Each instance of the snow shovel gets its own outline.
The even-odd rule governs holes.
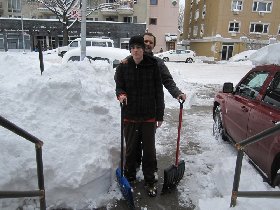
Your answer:
[[[133,193],[133,191],[130,185],[130,184],[126,178],[123,174],[123,147],[124,141],[123,130],[124,126],[123,119],[123,103],[121,103],[121,167],[116,169],[116,175],[118,183],[120,187],[122,193],[124,197],[127,202],[130,209],[132,210],[136,209],[135,208],[132,191]]]
[[[183,178],[185,170],[185,164],[184,160],[181,160],[180,163],[178,159],[179,155],[179,148],[180,138],[180,134],[182,123],[182,116],[183,106],[184,100],[181,101],[181,99],[179,100],[180,106],[179,121],[178,130],[177,145],[176,154],[176,158],[175,165],[171,165],[171,166],[164,170],[164,182],[161,195],[167,192],[169,192],[176,187],[182,178]]]

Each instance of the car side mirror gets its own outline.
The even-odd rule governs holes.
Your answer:
[[[223,93],[232,93],[233,91],[233,83],[227,82],[225,84],[224,82],[223,89]]]

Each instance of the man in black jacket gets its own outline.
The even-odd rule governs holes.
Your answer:
[[[145,53],[151,56],[157,60],[159,68],[161,74],[162,82],[164,86],[174,98],[179,99],[186,100],[186,94],[185,94],[177,87],[175,82],[174,82],[173,78],[164,62],[161,58],[154,56],[153,55],[153,50],[156,44],[156,37],[151,33],[147,33],[149,32],[145,33],[143,37],[144,37],[145,49]]]
[[[162,59],[153,55],[153,50],[156,44],[156,37],[151,33],[148,32],[143,35],[144,39],[145,46],[145,50],[144,54],[146,54],[152,57],[157,60],[158,65],[160,73],[161,73],[161,79],[162,83],[172,96],[177,99],[186,100],[186,94],[183,93],[177,86],[173,79],[173,78],[164,62]],[[140,167],[142,160],[142,150],[138,148],[137,152],[138,152],[136,160],[137,162],[137,172],[140,168]],[[156,181],[158,180],[157,167],[157,160],[156,157],[154,161],[156,170],[155,171],[155,177]],[[127,63],[126,59],[127,59],[132,56],[129,56],[129,57],[122,61],[122,63]],[[141,139],[138,146],[141,148]]]
[[[155,178],[154,174],[155,168],[154,160],[156,159],[155,140],[155,129],[162,124],[164,112],[164,98],[161,77],[157,63],[157,61],[152,57],[144,54],[145,45],[143,36],[133,36],[129,42],[129,47],[132,57],[128,58],[126,63],[122,63],[117,67],[115,76],[116,86],[116,94],[119,101],[125,104],[124,109],[124,120],[125,124],[124,129],[124,133],[126,144],[126,160],[124,173],[128,181],[132,182],[136,180],[136,170],[137,164],[136,159],[138,154],[137,150],[143,150],[143,168],[142,166],[145,182],[145,186],[149,196],[155,197],[157,193],[157,188],[155,182]],[[142,140],[142,147],[139,148],[139,140]]]

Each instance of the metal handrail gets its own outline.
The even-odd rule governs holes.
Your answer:
[[[5,198],[11,198],[30,197],[39,197],[40,201],[40,210],[45,210],[46,208],[45,196],[44,177],[43,170],[42,151],[43,141],[39,140],[39,139],[6,119],[4,117],[0,116],[0,125],[5,128],[22,137],[31,142],[35,144],[36,155],[37,169],[38,184],[39,190],[27,191],[0,191],[0,199]]]
[[[237,155],[235,171],[234,178],[233,187],[232,191],[230,207],[235,207],[236,203],[237,197],[245,197],[258,198],[262,197],[271,198],[280,198],[280,191],[238,191],[240,179],[241,170],[243,157],[244,157],[244,148],[249,145],[255,143],[264,139],[280,131],[280,124],[278,123],[273,127],[265,130],[238,143],[234,145],[238,150],[238,155]]]

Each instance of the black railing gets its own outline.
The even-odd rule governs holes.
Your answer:
[[[45,195],[44,180],[43,167],[42,154],[42,150],[43,142],[36,137],[27,132],[21,128],[17,126],[1,116],[0,117],[0,125],[5,128],[22,137],[31,142],[35,144],[36,155],[37,169],[38,184],[39,190],[25,191],[0,191],[0,199],[5,198],[10,198],[31,197],[39,197],[40,201],[40,210],[45,210],[46,208]]]
[[[278,124],[271,128],[267,129],[262,132],[258,134],[248,138],[240,142],[235,145],[238,150],[238,153],[236,163],[234,179],[232,192],[231,199],[230,207],[235,207],[236,203],[237,197],[241,197],[262,198],[280,198],[280,191],[238,191],[240,179],[241,170],[243,157],[244,155],[244,147],[262,140],[269,136],[270,136],[280,131],[280,123],[278,123]]]

